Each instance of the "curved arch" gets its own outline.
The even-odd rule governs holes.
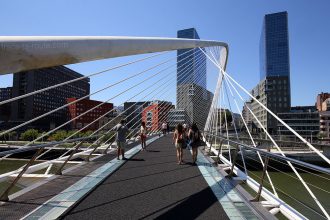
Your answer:
[[[125,37],[103,36],[7,36],[5,37],[0,37],[0,74],[13,73],[28,70],[83,62],[109,58],[148,53],[202,47],[221,46],[221,66],[225,69],[227,64],[228,56],[228,46],[225,42],[192,39],[170,38],[142,37]]]

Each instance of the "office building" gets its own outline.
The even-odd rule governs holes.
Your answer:
[[[5,103],[7,104],[0,105],[0,122],[5,122],[9,121],[11,113],[10,109],[11,105],[10,103]],[[12,98],[12,87],[7,87],[5,88],[0,88],[0,102],[7,100],[11,98]]]
[[[276,114],[283,112],[289,112],[291,105],[290,80],[289,48],[288,23],[288,15],[286,11],[277,13],[265,15],[263,23],[262,32],[260,42],[260,81],[256,87],[252,91],[254,97]],[[252,110],[265,128],[271,133],[276,133],[277,127],[277,120],[265,110],[255,101],[251,100]],[[261,127],[254,118],[253,122],[261,131]]]
[[[183,124],[187,123],[186,124],[190,125],[191,123],[186,111],[183,109],[172,109],[168,112],[168,116],[167,118],[168,124],[171,130],[174,130],[177,125],[178,124],[180,123]]]
[[[178,50],[177,67],[177,109],[186,111],[184,115],[188,115],[189,121],[185,122],[188,123],[196,122],[199,127],[203,128],[206,122],[208,112],[212,102],[213,94],[206,89],[206,57],[203,52],[198,49],[185,49],[183,50]],[[200,39],[197,32],[194,28],[188,28],[190,29],[179,30],[176,37],[180,38]]]
[[[69,119],[73,119],[74,119],[71,124],[71,129],[80,129],[86,126],[89,126],[84,129],[85,130],[96,130],[99,128],[100,122],[95,120],[104,115],[108,118],[110,118],[113,116],[113,112],[110,110],[113,110],[113,104],[111,103],[106,103],[102,104],[102,102],[93,100],[85,99],[75,102],[78,99],[73,97],[74,98],[69,98],[67,99],[67,103],[69,103],[76,102],[68,106],[69,114]],[[97,107],[84,115],[83,116],[82,114],[93,108],[95,107]],[[78,118],[76,119],[73,118],[79,117],[77,116],[82,115]],[[94,123],[91,122],[95,121]],[[91,125],[88,124],[92,123]]]
[[[317,137],[320,131],[320,115],[315,106],[299,106],[295,107],[292,107],[289,112],[282,113],[278,113],[278,115],[282,120],[303,137],[309,141],[317,139]],[[283,125],[279,121],[277,131],[281,138],[286,138],[284,139],[289,140],[296,141],[296,136]]]
[[[68,84],[33,95],[19,100],[12,103],[11,108],[11,119],[14,123],[27,121],[62,106],[66,104],[67,98],[75,97],[80,98],[89,94],[90,92],[89,78],[85,78],[72,83]],[[45,68],[26,71],[13,74],[13,97],[22,95],[45,88],[75,79],[84,76],[64,66],[57,66],[55,67]],[[42,130],[48,130],[54,128],[68,120],[68,113],[66,107],[51,114],[28,125],[25,129],[30,127]]]

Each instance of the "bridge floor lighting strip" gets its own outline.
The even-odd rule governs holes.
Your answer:
[[[212,166],[212,165],[205,157],[202,152],[199,151],[199,153],[197,156],[197,164],[199,169],[205,180],[208,184],[211,189],[221,205],[229,218],[230,219],[259,219],[252,210],[252,208],[248,206],[236,191],[230,181],[220,174],[216,168]]]
[[[80,200],[83,199],[86,194],[96,187],[106,178],[111,174],[121,167],[126,161],[121,160],[117,160],[116,158],[106,164],[97,169],[86,176],[62,192],[58,195],[49,200],[40,206],[24,217],[22,219],[30,220],[35,219],[56,219],[58,218],[73,205]],[[141,148],[139,144],[125,153],[126,158],[131,158],[139,152]],[[160,138],[157,136],[148,140],[146,144],[149,144]]]

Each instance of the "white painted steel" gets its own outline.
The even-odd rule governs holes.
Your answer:
[[[5,74],[40,68],[77,63],[102,59],[125,56],[166,51],[201,47],[222,46],[221,55],[223,56],[220,61],[221,65],[225,70],[228,57],[228,46],[225,42],[190,39],[168,38],[147,37],[103,36],[2,36],[0,39],[0,74]]]

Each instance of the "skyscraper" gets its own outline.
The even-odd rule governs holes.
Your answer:
[[[192,50],[190,49],[184,49],[178,50],[177,57],[178,66],[177,69],[177,79],[178,77],[177,83],[178,85],[192,83],[196,84],[206,89],[206,56],[197,48]],[[177,31],[177,37],[180,38],[196,39],[200,39],[198,34],[195,28],[188,28],[190,29],[185,29]],[[197,68],[200,64],[201,68]]]
[[[288,16],[287,12],[278,12],[280,13],[269,14],[265,15],[262,30],[260,42],[260,83],[253,89],[252,94],[262,103],[269,108],[272,112],[276,113],[288,112],[291,106],[290,83],[289,47],[288,24]],[[252,109],[265,128],[271,133],[275,133],[277,129],[277,120],[267,112],[267,111],[260,107],[258,103],[252,101],[251,103]],[[261,128],[254,118],[253,122],[260,128]]]
[[[202,128],[205,124],[206,120],[211,103],[212,102],[213,94],[206,89],[206,57],[202,51],[198,49],[190,49],[178,50],[177,67],[177,114],[183,116],[188,115],[189,120],[185,123],[189,123],[196,122]],[[178,38],[182,38],[199,39],[197,31],[193,28],[188,29],[180,30],[176,33]],[[171,114],[172,116],[174,112],[172,110]],[[182,110],[186,111],[182,114]]]

